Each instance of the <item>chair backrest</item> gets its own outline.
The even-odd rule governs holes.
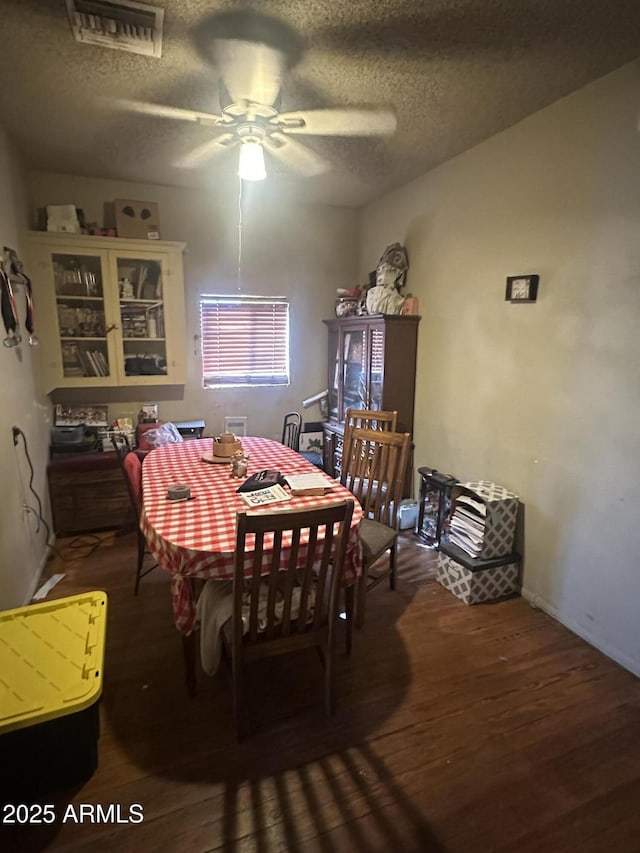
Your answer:
[[[345,437],[342,460],[341,483],[353,493],[363,508],[364,516],[395,528],[399,503],[402,497],[404,479],[409,456],[410,434],[378,430],[369,430],[353,426]]]
[[[141,423],[136,426],[136,440],[138,452],[146,454],[153,449],[153,445],[146,440],[145,433],[152,429],[156,429],[161,426],[163,422],[159,421],[158,422],[148,423]]]
[[[135,512],[137,520],[139,520],[142,512],[142,480],[141,476],[142,466],[141,460],[134,451],[127,451],[121,458],[121,464],[123,472],[133,508]]]
[[[273,654],[292,649],[310,639],[310,635],[334,625],[338,610],[338,595],[354,504],[352,499],[314,509],[293,511],[238,513],[233,590],[232,646],[234,654],[247,658],[251,645],[262,646],[256,655]],[[256,538],[247,550],[246,541],[249,536]],[[305,532],[309,534],[306,545],[300,542]],[[264,645],[280,646],[267,652]],[[243,630],[243,606],[246,623]]]
[[[364,428],[395,432],[397,421],[397,410],[367,410],[352,408],[347,408],[345,416],[345,425]]]
[[[396,432],[397,410],[369,410],[365,409],[347,408],[345,415],[344,441],[348,443],[350,430],[356,427],[367,429]]]
[[[285,415],[283,426],[282,439],[281,443],[296,451],[299,451],[299,439],[302,419],[298,412],[291,412]]]

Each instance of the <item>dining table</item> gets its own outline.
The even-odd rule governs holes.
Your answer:
[[[233,578],[236,543],[236,514],[249,509],[238,490],[244,479],[233,478],[231,462],[212,462],[214,439],[204,438],[172,443],[153,449],[145,458],[142,467],[142,508],[140,524],[149,549],[162,569],[170,573],[172,603],[175,626],[184,637],[191,635],[196,623],[195,580],[213,579],[227,580]],[[362,557],[359,533],[362,509],[350,491],[290,448],[272,439],[259,437],[241,437],[241,446],[248,463],[247,476],[264,470],[277,471],[284,475],[311,473],[322,476],[326,481],[325,494],[293,495],[286,502],[269,504],[251,512],[312,509],[351,498],[355,503],[341,585],[352,593],[354,584],[362,571]],[[178,501],[168,499],[168,489],[179,484],[189,486],[190,499]],[[250,574],[251,559],[248,554],[246,574]],[[286,561],[286,540],[282,549]],[[304,555],[302,549],[299,559],[301,565]],[[270,555],[265,553],[265,566]],[[185,646],[185,661],[189,667]]]

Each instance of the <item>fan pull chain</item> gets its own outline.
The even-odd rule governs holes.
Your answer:
[[[242,189],[243,183],[242,178],[238,177],[239,186],[238,199],[238,266],[237,275],[238,291],[242,291],[242,236],[243,220],[242,197]]]

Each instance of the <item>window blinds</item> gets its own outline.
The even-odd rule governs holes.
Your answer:
[[[285,299],[248,296],[227,296],[203,295],[200,300],[203,387],[242,385],[289,385],[289,305]]]

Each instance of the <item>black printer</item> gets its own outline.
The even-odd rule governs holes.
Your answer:
[[[80,452],[85,451],[93,451],[98,449],[97,427],[87,427],[84,423],[72,426],[53,426],[51,429],[51,442],[50,451],[52,454],[57,453]]]

